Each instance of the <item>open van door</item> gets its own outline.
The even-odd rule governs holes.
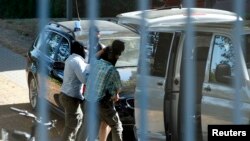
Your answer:
[[[174,118],[172,113],[175,111],[172,109],[176,109],[176,105],[174,105],[175,103],[177,91],[174,91],[173,87],[174,85],[178,85],[181,82],[177,79],[174,79],[175,66],[177,62],[178,56],[177,57],[177,52],[179,45],[181,37],[181,32],[175,32],[171,48],[170,48],[168,60],[168,64],[166,72],[167,73],[165,79],[165,86],[164,105],[164,122],[166,137],[167,140],[175,140],[175,137],[173,136],[174,132],[174,122],[172,121],[173,119]]]
[[[200,32],[196,32],[194,35],[195,40],[194,47],[191,48],[192,56],[185,57],[183,56],[186,50],[184,43],[186,39],[185,36],[185,32],[180,32],[180,40],[178,46],[172,50],[169,61],[169,67],[167,76],[166,81],[166,103],[170,104],[169,109],[165,111],[167,116],[169,119],[168,124],[169,122],[169,130],[168,130],[171,135],[172,140],[182,140],[185,127],[184,121],[185,111],[187,107],[185,107],[185,102],[188,95],[186,95],[185,86],[184,75],[188,75],[193,74],[186,71],[186,67],[190,67],[186,65],[184,68],[184,63],[186,63],[183,59],[188,59],[194,63],[193,69],[194,73],[193,80],[188,81],[188,83],[191,83],[195,89],[192,91],[195,93],[194,97],[195,97],[194,101],[193,106],[188,108],[195,108],[193,113],[188,118],[192,119],[193,124],[196,131],[200,131],[201,129],[200,109],[201,97],[201,91],[205,75],[204,75],[209,48],[212,36],[212,33]],[[195,133],[194,135],[197,140],[200,140],[201,135]]]
[[[165,118],[165,114],[164,110],[166,110],[164,104],[166,104],[164,100],[165,98],[165,89],[166,71],[168,64],[168,59],[170,48],[172,48],[174,41],[178,42],[175,36],[176,36],[174,32],[149,32],[149,36],[147,46],[147,56],[146,60],[139,60],[142,61],[147,61],[149,68],[149,73],[145,81],[147,81],[148,99],[147,111],[148,127],[148,131],[149,139],[152,140],[156,139],[157,140],[166,140],[165,124],[164,123]],[[137,86],[135,96],[135,116],[137,133],[140,134],[140,109],[139,104],[140,100],[138,98],[142,89],[146,88],[141,88]],[[138,74],[138,81],[140,78],[140,70],[144,68],[139,68]]]

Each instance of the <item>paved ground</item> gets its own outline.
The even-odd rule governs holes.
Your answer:
[[[28,93],[28,86],[27,86],[25,70],[24,69],[26,64],[25,62],[25,58],[22,56],[11,51],[11,50],[4,48],[1,44],[0,47],[0,101],[0,128],[15,129],[22,130],[28,132],[32,123],[30,119],[19,115],[15,112],[10,110],[10,106],[15,107],[23,109],[30,111],[32,111],[32,110],[29,104]],[[59,135],[63,126],[63,122],[62,118],[53,113],[51,113],[51,118],[56,119],[60,120],[59,121],[57,125]],[[57,137],[58,135],[56,130],[54,130],[50,133],[53,137]]]

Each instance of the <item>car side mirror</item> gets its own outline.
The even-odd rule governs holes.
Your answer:
[[[63,62],[54,62],[53,65],[53,69],[58,70],[63,70],[65,65]]]
[[[216,66],[215,75],[215,77],[216,81],[224,84],[232,84],[232,81],[231,68],[229,64],[220,64]]]

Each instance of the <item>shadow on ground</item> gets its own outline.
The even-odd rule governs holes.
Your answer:
[[[18,112],[11,110],[10,107],[14,107],[20,109],[26,110],[31,113],[36,114],[34,110],[32,110],[30,105],[28,104],[30,103],[26,103],[22,104],[2,105],[0,107],[0,128],[3,129],[1,128],[7,129],[12,131],[13,129],[23,131],[30,133],[31,128],[32,124],[32,118],[26,117],[18,114]],[[52,129],[48,132],[49,138],[53,141],[59,138],[63,128],[64,124],[63,125],[64,121],[63,118],[59,116],[55,113],[51,111],[49,111],[48,114],[48,116],[50,120],[55,119],[57,120],[56,128]],[[0,139],[2,138],[1,136]]]

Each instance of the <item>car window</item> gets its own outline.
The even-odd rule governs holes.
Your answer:
[[[55,60],[59,62],[63,62],[67,59],[70,54],[70,49],[68,40],[66,38],[62,38],[62,40],[59,46],[57,56]]]
[[[63,37],[58,34],[53,32],[52,31],[46,40],[46,42],[45,49],[41,51],[45,52],[45,53],[49,58],[54,59],[55,57],[56,52],[62,38]]]
[[[147,51],[147,60],[150,68],[150,72],[149,73],[154,76],[164,77],[166,72],[167,61],[169,53],[169,50],[171,46],[173,35],[173,33],[168,33],[154,32],[150,32],[149,35],[147,46],[146,45]]]
[[[118,39],[124,41],[125,45],[125,49],[124,51],[119,58],[116,64],[116,67],[121,67],[132,66],[136,66],[138,65],[139,51],[139,47],[140,39],[136,37],[124,37],[120,39]],[[103,38],[100,42],[106,46],[113,44],[111,43],[116,39],[108,39]]]
[[[233,53],[233,47],[232,40],[229,38],[225,36],[221,35],[216,35],[214,39],[213,46],[212,57],[210,69],[209,81],[214,83],[218,83],[229,84],[230,82],[230,77],[231,79],[233,75],[233,71],[235,64],[234,62],[235,58],[235,57]]]
[[[43,40],[47,38],[49,34],[49,32],[48,31],[44,31],[43,33],[43,37],[42,34],[42,33],[37,37],[34,43],[34,46],[32,47],[39,48],[40,48],[43,42]]]

